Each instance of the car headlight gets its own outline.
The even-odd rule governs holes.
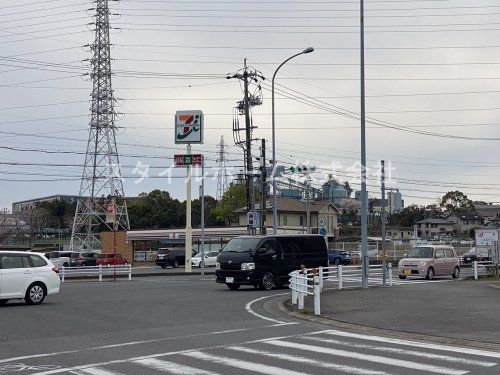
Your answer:
[[[255,263],[242,263],[241,266],[241,270],[254,270],[255,268]]]
[[[221,266],[220,268],[220,263],[218,262],[216,262],[215,267],[216,270],[220,270]]]

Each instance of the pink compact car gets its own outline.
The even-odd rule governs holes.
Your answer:
[[[405,258],[401,259],[398,264],[398,273],[400,279],[404,279],[408,276],[426,277],[428,280],[432,280],[435,276],[449,275],[456,279],[460,274],[460,265],[459,260],[455,251],[452,247],[448,246],[432,245],[420,245],[412,248]]]

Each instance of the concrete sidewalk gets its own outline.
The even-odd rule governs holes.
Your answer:
[[[376,287],[367,289],[335,290],[328,290],[321,294],[321,306],[322,318],[331,319],[337,321],[383,329],[423,334],[428,335],[500,344],[500,281],[450,281],[442,282],[438,281],[419,284],[390,287]],[[312,298],[306,298],[306,307],[307,311],[313,311]]]

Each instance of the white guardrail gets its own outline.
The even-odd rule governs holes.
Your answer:
[[[479,270],[483,267],[483,271],[487,271],[482,273],[487,275],[495,273],[494,268],[495,268],[495,264],[491,261],[474,261],[472,266],[474,275],[474,279],[477,280],[479,279]]]
[[[304,309],[304,302],[305,296],[314,296],[314,315],[321,315],[321,302],[320,297],[321,293],[326,287],[326,282],[336,282],[338,290],[345,289],[345,282],[357,282],[361,283],[362,266],[344,266],[340,265],[332,267],[306,268],[301,270],[297,270],[290,273],[289,286],[291,290],[291,301],[293,305],[297,305],[299,310]],[[392,263],[385,265],[369,265],[369,272],[368,285],[384,285],[393,286]]]
[[[109,266],[95,266],[73,267],[64,267],[59,268],[59,274],[61,282],[65,282],[65,278],[68,277],[82,276],[87,277],[98,277],[99,281],[102,281],[103,276],[109,276],[128,275],[128,280],[131,281],[132,277],[132,269],[131,265],[111,265]]]

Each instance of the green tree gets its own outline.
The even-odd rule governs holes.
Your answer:
[[[215,216],[218,220],[228,225],[237,218],[236,210],[245,206],[246,204],[246,186],[243,184],[231,184],[224,194],[221,199],[217,204],[214,210]]]
[[[394,225],[399,225],[405,227],[412,227],[417,222],[426,218],[426,211],[425,207],[413,204],[404,208],[397,214],[392,214],[389,218],[389,224]]]
[[[147,193],[141,193],[138,199],[131,200],[127,203],[130,223],[132,229],[153,229],[179,227],[185,225],[185,215],[182,211],[183,204],[176,199],[173,199],[167,191],[162,191],[157,189]]]
[[[473,202],[463,193],[459,191],[450,191],[444,195],[441,199],[440,203],[440,207],[448,212],[453,214],[460,213],[471,213],[475,212],[475,208]]]

